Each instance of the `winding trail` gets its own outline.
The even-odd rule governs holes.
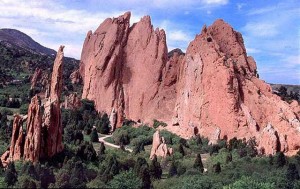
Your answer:
[[[99,142],[103,142],[105,145],[115,148],[120,148],[120,146],[118,145],[113,144],[106,141],[104,139],[111,137],[113,136],[111,135],[104,135],[103,137],[99,137]],[[126,147],[125,146],[125,150],[131,152],[132,152],[132,149],[130,149]]]

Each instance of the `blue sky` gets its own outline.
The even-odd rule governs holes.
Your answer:
[[[227,22],[243,35],[248,55],[253,56],[257,63],[260,78],[271,83],[300,84],[300,4],[299,0],[287,0],[283,1],[277,0],[253,0],[249,1],[245,0],[240,1],[230,0],[186,0],[182,1],[170,0],[111,0],[107,1],[101,0],[27,0],[0,0],[0,24],[1,28],[13,28],[21,30],[43,45],[52,48],[56,50],[60,44],[66,45],[65,52],[66,56],[80,58],[81,50],[84,39],[88,30],[95,30],[104,19],[108,17],[116,17],[127,11],[132,11],[132,23],[137,22],[143,15],[150,15],[154,26],[164,29],[167,35],[167,42],[169,50],[176,48],[186,49],[190,41],[200,32],[203,25],[211,25],[216,19],[221,18]]]

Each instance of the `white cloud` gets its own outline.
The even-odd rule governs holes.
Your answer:
[[[188,42],[192,39],[191,38],[188,34],[183,32],[184,31],[178,30],[176,31],[172,31],[168,32],[169,39],[170,39],[174,41],[181,41]]]
[[[211,4],[218,5],[226,5],[228,2],[228,0],[204,0],[202,1],[206,4],[210,4],[211,6]]]
[[[272,37],[277,35],[278,33],[278,25],[274,24],[276,23],[258,22],[249,22],[251,23],[247,23],[245,27],[243,29],[245,32],[256,37]]]

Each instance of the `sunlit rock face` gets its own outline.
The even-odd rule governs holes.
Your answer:
[[[168,123],[167,129],[185,138],[198,134],[209,138],[211,143],[215,143],[219,139],[236,137],[249,139],[254,137],[258,145],[259,151],[266,154],[273,154],[280,150],[288,154],[292,154],[299,149],[300,139],[299,104],[295,102],[288,104],[272,93],[271,87],[257,77],[257,68],[254,59],[247,55],[242,36],[223,20],[217,20],[209,27],[204,26],[201,32],[189,45],[185,54],[175,52],[168,57],[165,32],[158,29],[153,29],[149,16],[145,16],[137,23],[129,26],[130,13],[126,13],[118,18],[107,19],[100,25],[94,33],[88,32],[83,47],[81,59],[80,70],[84,85],[82,98],[87,98],[95,101],[96,109],[101,112],[113,113],[114,123],[113,128],[120,127],[124,118],[151,124],[154,118]]]

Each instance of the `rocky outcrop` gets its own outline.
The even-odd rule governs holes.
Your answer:
[[[46,148],[45,155],[47,157],[51,157],[63,150],[62,137],[62,128],[61,117],[60,100],[60,96],[62,91],[63,63],[63,57],[64,55],[63,50],[64,46],[60,46],[55,59],[53,69],[51,82],[50,89],[50,95],[46,102],[44,106],[43,125],[42,124],[43,130],[46,130],[45,144]]]
[[[172,155],[173,150],[171,149],[173,148],[168,148],[166,143],[164,137],[160,137],[159,132],[160,131],[156,131],[153,135],[153,141],[150,155],[150,159],[153,159],[155,155],[159,157],[161,157],[165,158],[169,155]]]
[[[279,144],[280,144],[279,138],[277,133],[271,124],[269,123],[262,131],[262,132],[260,135],[259,141],[260,141],[258,148],[259,152],[262,154],[275,154],[280,148]]]
[[[73,109],[71,110],[78,109],[81,105],[81,101],[77,94],[78,93],[71,93],[70,95],[66,96],[65,95],[65,100],[63,105],[65,109]]]
[[[41,92],[44,92],[45,91],[47,86],[49,83],[48,78],[48,74],[40,69],[41,68],[36,68],[36,69],[33,75],[32,74],[31,83],[31,89],[35,89],[36,87],[40,87]]]
[[[85,40],[81,58],[80,70],[83,80],[84,85],[82,98],[87,98],[95,101],[96,109],[99,111],[111,112],[114,107],[117,117],[117,128],[121,125],[123,118],[126,117],[136,120],[147,120],[151,121],[155,118],[164,118],[168,113],[172,112],[173,107],[164,107],[160,103],[164,97],[159,95],[159,89],[163,82],[163,70],[167,62],[167,52],[165,32],[158,29],[154,30],[151,24],[150,17],[148,16],[143,17],[140,22],[134,24],[130,27],[129,21],[130,17],[130,13],[126,13],[118,18],[107,19],[102,23],[94,33],[89,31]],[[160,113],[156,112],[160,109]]]
[[[97,111],[109,113],[114,109],[117,119],[116,127],[120,126],[124,118],[149,123],[155,118],[168,124],[167,129],[186,138],[198,134],[208,137],[213,144],[219,139],[236,137],[249,139],[255,137],[261,148],[266,148],[265,153],[274,153],[279,150],[289,153],[297,151],[300,147],[300,124],[299,120],[300,112],[299,104],[295,101],[290,105],[272,93],[270,86],[257,77],[257,68],[254,59],[247,55],[242,36],[239,32],[234,31],[232,27],[222,20],[218,20],[208,27],[204,26],[201,32],[189,45],[186,55],[177,50],[168,55],[164,30],[153,30],[149,16],[144,17],[137,23],[129,26],[130,13],[126,13],[118,18],[107,19],[100,25],[94,33],[88,32],[83,46],[80,69],[84,84],[82,98],[94,99]],[[264,130],[269,123],[278,134],[278,146],[273,152],[269,147],[270,143],[263,142]]]
[[[37,82],[40,78],[42,74],[42,70],[38,68],[36,68],[34,73],[31,79],[31,89],[34,89],[37,83]]]
[[[18,160],[22,158],[27,161],[37,162],[41,159],[47,159],[52,157],[63,150],[62,137],[61,112],[60,107],[60,96],[62,89],[62,76],[63,54],[63,46],[61,46],[58,51],[54,64],[49,95],[49,98],[41,100],[37,95],[32,98],[28,110],[27,119],[26,136],[23,132],[23,119],[19,116],[15,116],[14,122],[10,150],[3,154],[1,158],[2,163],[7,165],[8,162]]]
[[[269,151],[271,143],[265,143],[263,138],[264,129],[270,123],[278,134],[285,134],[286,147],[291,151],[299,149],[300,135],[299,130],[299,113],[293,111],[289,104],[280,100],[278,96],[272,94],[271,87],[263,81],[257,78],[256,64],[253,58],[248,56],[246,52],[241,34],[233,30],[231,26],[226,23],[222,20],[217,20],[212,26],[203,28],[201,34],[197,36],[190,44],[188,48],[182,65],[181,65],[179,78],[176,108],[174,119],[178,120],[179,127],[184,128],[189,128],[189,132],[181,133],[184,136],[190,136],[194,134],[195,128],[199,133],[212,139],[210,135],[220,129],[219,138],[231,138],[235,137],[248,139],[255,137],[260,147],[264,147],[267,154],[271,153],[273,154],[278,150],[284,151],[278,139],[279,147]]]
[[[11,140],[11,145],[9,149],[1,156],[1,160],[4,167],[6,167],[10,161],[15,160],[19,160],[23,155],[24,141],[23,124],[23,120],[21,116],[17,115],[14,118],[13,124],[13,128]]]
[[[41,152],[44,148],[42,141],[42,118],[43,114],[42,109],[40,104],[40,100],[36,94],[31,100],[31,102],[28,109],[27,126],[26,131],[26,136],[24,148],[24,160],[28,160],[33,162],[37,162],[40,158],[41,156]]]
[[[72,84],[81,84],[82,82],[82,80],[79,70],[75,70],[75,71],[71,73],[70,78]]]

